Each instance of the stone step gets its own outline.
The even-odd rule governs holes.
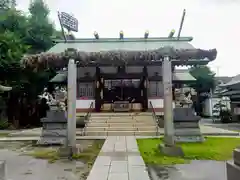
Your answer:
[[[200,135],[201,133],[201,132],[199,128],[192,128],[194,129],[187,128],[184,128],[180,129],[175,129],[175,135],[179,136],[192,135]]]
[[[138,113],[134,112],[124,112],[126,113],[122,112],[124,113],[91,113],[91,117],[113,117],[120,116],[118,117],[125,116],[152,116],[152,113],[150,112],[142,112]]]
[[[86,131],[156,131],[156,127],[155,126],[145,127],[137,127],[131,126],[133,127],[88,127],[87,126]]]
[[[236,148],[233,153],[234,163],[239,166],[240,166],[240,147],[238,148]]]
[[[131,131],[86,131],[85,134],[87,136],[134,136],[132,135],[141,136],[155,136],[156,134],[156,132],[152,131],[135,131],[137,132]]]
[[[151,124],[140,122],[115,122],[107,123],[109,122],[104,123],[106,122],[90,122],[86,125],[89,127],[129,127],[133,126],[140,127],[150,126],[150,125],[155,126],[155,123]]]
[[[155,122],[154,120],[150,119],[144,119],[146,120],[142,119],[136,119],[138,120],[134,119],[126,119],[122,118],[116,119],[92,119],[92,118],[88,121],[90,122],[94,122],[99,123],[103,122],[108,123],[125,123],[132,122],[137,123],[135,122],[139,123],[137,122],[141,123],[154,124]]]
[[[227,180],[235,180],[239,179],[240,175],[240,166],[238,166],[231,161],[228,161],[226,165],[227,169]]]

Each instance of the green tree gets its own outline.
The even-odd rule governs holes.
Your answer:
[[[196,78],[196,82],[194,83],[194,87],[200,92],[210,92],[210,89],[214,89],[215,87],[215,73],[212,72],[208,66],[197,66],[199,67],[194,67],[190,69],[190,72],[192,76]]]
[[[196,67],[192,67],[190,70],[191,75],[194,77],[195,77],[196,81],[192,84],[192,87],[196,90],[197,94],[197,101],[195,105],[197,113],[200,114],[201,114],[202,110],[202,103],[205,99],[209,97],[210,92],[215,88],[215,73],[212,72],[208,66],[198,66]]]
[[[36,118],[32,119],[32,116],[29,116],[29,107],[35,107],[37,96],[42,90],[49,80],[54,74],[54,72],[48,70],[36,73],[27,69],[23,69],[20,63],[21,58],[27,53],[33,53],[45,51],[52,46],[52,42],[51,37],[55,31],[54,26],[47,19],[48,10],[41,0],[31,3],[30,8],[31,16],[28,17],[21,12],[13,8],[6,8],[0,11],[0,83],[3,85],[8,85],[14,88],[13,89],[8,96],[8,110],[9,108],[8,119],[17,126],[19,123],[23,126],[37,121]],[[44,5],[45,11],[41,9],[41,5]]]
[[[16,0],[0,0],[0,9],[4,9],[15,8],[16,4]]]
[[[18,11],[14,9],[8,9],[10,10],[3,11],[0,15],[0,33],[4,33],[6,31],[10,31],[15,33],[16,34],[21,38],[22,38],[26,36],[27,28],[27,17],[20,11]]]
[[[28,46],[24,44],[23,43],[20,33],[16,32],[12,32],[10,27],[10,30],[5,29],[5,31],[4,32],[0,32],[0,83],[4,85],[7,85],[13,87],[13,89],[7,97],[10,97],[8,98],[2,98],[5,99],[8,103],[8,117],[9,121],[13,124],[18,125],[19,110],[19,99],[21,90],[24,86],[24,81],[26,78],[23,72],[22,73],[22,68],[20,64],[20,60],[22,56],[27,52]],[[0,96],[4,96],[4,94]]]
[[[30,53],[38,53],[47,50],[53,46],[52,37],[55,31],[54,27],[52,23],[51,24],[48,17],[49,13],[49,10],[47,6],[43,1],[44,0],[36,0],[32,1],[29,7],[30,17],[29,15],[28,25],[28,29],[25,41],[28,45],[31,45],[31,49]]]

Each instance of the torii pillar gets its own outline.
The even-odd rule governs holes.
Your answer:
[[[163,86],[164,90],[164,143],[160,145],[160,149],[162,153],[170,156],[182,156],[183,154],[181,147],[179,147],[175,146],[175,134],[174,130],[173,113],[173,104],[172,85],[172,64],[171,59],[168,55],[163,58],[162,67]]]

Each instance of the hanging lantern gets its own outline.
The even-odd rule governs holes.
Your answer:
[[[147,88],[148,87],[148,83],[146,79],[144,82],[144,87]]]
[[[122,30],[121,30],[119,34],[119,38],[122,39],[124,38],[124,34]]]
[[[99,88],[100,84],[98,80],[96,83],[96,87]]]

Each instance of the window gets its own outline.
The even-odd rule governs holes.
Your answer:
[[[140,79],[124,79],[120,80],[105,80],[104,83],[104,87],[110,89],[117,86],[131,86],[138,87],[140,83]]]
[[[78,86],[78,97],[92,97],[90,98],[94,97],[95,92],[94,83],[92,82],[89,82],[85,83],[79,83]]]
[[[163,85],[161,81],[149,81],[148,96],[151,97],[162,97],[163,95]]]

